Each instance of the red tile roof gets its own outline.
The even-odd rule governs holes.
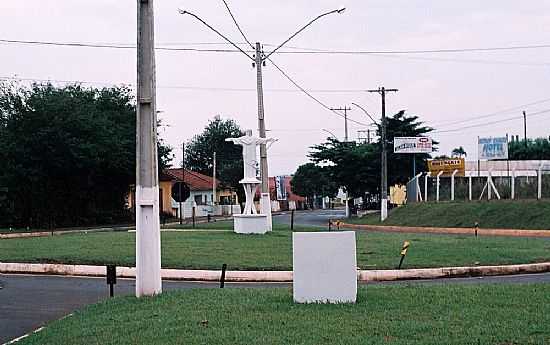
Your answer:
[[[185,169],[185,183],[189,185],[191,191],[201,191],[212,190],[213,184],[213,177],[209,176],[196,172]],[[182,181],[183,169],[179,168],[177,169],[168,169],[158,177],[162,180],[169,180]],[[216,184],[219,188],[220,184],[219,180],[216,179]]]

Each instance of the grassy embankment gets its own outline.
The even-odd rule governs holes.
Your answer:
[[[360,224],[441,227],[467,227],[472,228],[477,221],[481,228],[522,229],[537,229],[546,230],[550,229],[550,201],[529,201],[454,202],[426,203],[412,203],[392,210],[384,223],[380,223],[378,215],[368,215],[364,217],[350,220],[350,222]]]
[[[357,305],[297,305],[292,303],[291,291],[284,289],[196,289],[165,293],[158,297],[137,299],[133,297],[114,298],[76,312],[68,317],[50,324],[41,332],[34,334],[18,343],[22,345],[71,344],[260,344],[292,344],[296,345],[333,344],[456,345],[503,344],[550,344],[550,284],[531,285],[408,285],[363,287],[359,289]]]
[[[393,268],[398,264],[400,247],[405,239],[412,242],[404,264],[403,268],[437,267],[472,265],[509,264],[550,261],[550,240],[533,238],[485,237],[418,234],[362,232],[356,233],[357,243],[357,258],[359,267],[363,269]],[[292,270],[292,233],[285,225],[275,224],[273,232],[266,235],[239,235],[232,232],[232,222],[217,222],[199,225],[204,229],[195,231],[162,232],[162,266],[166,268],[219,269],[225,262],[231,270]],[[104,233],[82,233],[40,238],[8,239],[0,240],[0,262],[64,263],[69,264],[92,264],[103,265],[109,263],[125,266],[135,266],[135,233],[121,232],[108,232]],[[301,231],[312,231],[312,228],[296,228]],[[227,231],[205,231],[209,229]]]

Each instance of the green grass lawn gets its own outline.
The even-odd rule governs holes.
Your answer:
[[[395,268],[399,260],[399,251],[404,240],[412,241],[403,268],[436,267],[470,265],[509,264],[550,261],[550,240],[536,238],[482,237],[442,235],[362,232],[357,232],[357,253],[358,265],[363,269]],[[292,270],[292,234],[285,225],[275,224],[273,232],[265,235],[240,235],[229,231],[225,232],[200,230],[196,231],[162,232],[162,266],[166,268],[219,269],[225,262],[230,270]],[[83,233],[49,237],[0,240],[0,262],[28,262],[82,264],[96,264],[101,265],[109,263],[126,266],[135,266],[135,233],[121,232],[107,232],[103,233]],[[218,222],[205,225],[213,229],[232,229],[231,222]],[[296,230],[313,231],[310,227]]]
[[[511,201],[467,202],[413,203],[397,208],[391,211],[388,218],[384,223],[380,223],[378,215],[370,215],[360,218],[356,218],[348,221],[359,224],[416,226],[439,227],[473,227],[475,222],[479,222],[481,228],[540,229],[546,230],[550,228],[550,201]]]
[[[436,286],[416,285],[376,286],[361,287],[358,292],[358,302],[354,305],[298,305],[292,303],[292,292],[288,289],[196,289],[165,293],[154,298],[120,297],[89,306],[67,318],[49,324],[44,330],[17,343],[22,345],[41,344],[118,344],[290,344],[297,345],[340,344],[344,345],[363,344],[473,345],[550,344],[550,284],[533,285],[440,285]]]

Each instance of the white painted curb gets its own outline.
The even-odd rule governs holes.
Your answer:
[[[358,270],[358,281],[385,281],[444,278],[476,276],[487,276],[550,272],[550,262],[543,263],[495,266],[460,267],[429,268],[421,269],[385,270]],[[106,276],[106,266],[78,265],[49,264],[11,263],[0,263],[0,273],[9,274],[41,274],[83,276]],[[292,271],[227,271],[225,279],[228,282],[292,282]],[[213,270],[197,270],[161,269],[162,279],[173,280],[198,281],[220,281],[221,271]],[[117,276],[123,278],[135,278],[135,267],[117,267]]]

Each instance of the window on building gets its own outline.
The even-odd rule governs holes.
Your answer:
[[[200,194],[194,196],[194,200],[197,205],[203,205],[203,202],[202,195]]]

